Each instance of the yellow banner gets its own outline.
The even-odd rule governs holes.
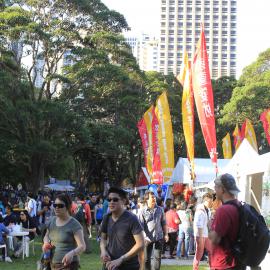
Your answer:
[[[192,88],[191,75],[190,68],[190,64],[188,60],[188,55],[185,51],[183,59],[182,72],[185,76],[183,79],[183,84],[182,107],[182,119],[184,135],[187,149],[188,156],[190,161],[192,178],[193,180],[195,176],[194,171],[194,106]]]
[[[249,141],[249,142],[254,149],[258,152],[257,142],[256,139],[256,135],[252,124],[249,119],[246,119],[245,138]]]
[[[188,63],[188,55],[186,51],[184,51],[183,55],[182,66],[181,64],[180,74],[176,77],[179,82],[180,82],[183,87],[184,87],[184,82],[186,77],[186,73],[187,69],[186,70],[186,66],[187,68],[186,63]]]
[[[147,167],[148,173],[150,176],[151,177],[152,175],[153,167],[153,151],[152,134],[152,127],[153,113],[152,115],[153,106],[152,106],[145,112],[143,117],[145,122],[148,135],[148,143],[147,160]]]
[[[231,141],[230,135],[228,132],[225,137],[222,140],[223,155],[225,159],[230,159],[232,158],[232,154]]]
[[[166,92],[163,92],[159,97],[156,102],[156,107],[155,111],[159,122],[159,128],[158,137],[160,153],[162,172],[163,172],[164,182],[168,182],[171,178],[174,167],[174,150],[173,133],[170,112]]]

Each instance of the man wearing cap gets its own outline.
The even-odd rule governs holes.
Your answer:
[[[168,235],[166,225],[165,215],[163,209],[159,206],[157,206],[156,199],[156,193],[152,190],[147,190],[144,196],[145,206],[142,210],[139,215],[139,220],[143,226],[145,238],[145,269],[148,270],[154,269],[155,270],[159,270],[161,263],[161,255],[164,239],[167,243],[168,239]],[[153,254],[154,258],[153,266],[151,269],[151,258],[153,249],[154,250]]]
[[[231,249],[232,244],[234,243],[237,237],[239,225],[239,215],[238,210],[235,206],[228,203],[233,200],[235,204],[240,203],[236,198],[237,195],[240,191],[236,185],[235,180],[232,175],[228,174],[224,174],[217,177],[215,181],[215,185],[216,197],[222,201],[222,206],[217,209],[214,219],[211,226],[211,230],[209,234],[209,238],[212,243],[212,248],[210,254],[210,266],[211,270],[218,269],[229,269],[240,270],[245,269],[245,266],[238,264],[235,257],[233,255]]]

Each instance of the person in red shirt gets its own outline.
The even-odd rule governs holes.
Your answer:
[[[177,204],[173,203],[170,206],[170,210],[165,213],[166,224],[167,226],[167,231],[169,239],[170,257],[171,258],[173,258],[173,252],[175,248],[177,243],[178,229],[180,221],[179,217],[176,211]]]
[[[91,210],[89,204],[86,203],[85,198],[83,194],[79,194],[78,193],[76,202],[72,203],[71,210],[72,214],[75,216],[80,206],[84,207],[83,208],[84,218],[83,222],[79,221],[83,228],[84,241],[85,241],[86,246],[85,253],[91,253],[91,251],[90,242],[88,238],[89,234],[88,227],[91,223],[92,221],[91,214]]]
[[[245,266],[239,264],[236,259],[232,253],[231,246],[236,240],[239,227],[239,216],[238,209],[234,206],[230,204],[226,204],[227,202],[235,200],[237,203],[241,203],[235,198],[240,191],[237,186],[235,180],[233,176],[229,174],[224,174],[217,177],[215,181],[215,185],[216,197],[221,200],[223,204],[217,210],[214,217],[213,221],[211,225],[211,230],[209,234],[209,238],[212,243],[212,247],[210,253],[210,269],[213,270],[219,269],[242,270],[246,268]]]

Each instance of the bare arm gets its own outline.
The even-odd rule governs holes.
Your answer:
[[[135,240],[135,245],[125,254],[119,258],[115,260],[111,261],[108,261],[106,264],[106,268],[107,266],[108,270],[112,270],[117,268],[124,262],[128,260],[139,253],[144,247],[144,239],[143,232],[140,233],[133,236]]]

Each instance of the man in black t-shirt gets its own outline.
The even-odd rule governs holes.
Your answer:
[[[108,193],[108,198],[110,213],[104,217],[101,227],[101,240],[100,244],[101,254],[101,259],[107,269],[128,270],[140,270],[140,265],[138,259],[138,253],[143,250],[144,246],[143,229],[137,217],[133,214],[124,209],[127,200],[126,193],[121,189],[111,187]]]

